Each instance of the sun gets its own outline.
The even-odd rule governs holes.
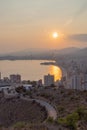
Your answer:
[[[55,37],[55,39],[59,37],[59,34],[56,32],[55,31],[52,35],[54,39]]]

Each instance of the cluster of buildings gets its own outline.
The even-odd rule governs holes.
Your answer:
[[[21,83],[21,75],[17,74],[10,75],[9,77],[3,77],[2,79],[1,73],[0,71],[0,92],[3,92],[5,98],[16,97],[18,96],[18,94],[15,90],[16,85],[22,84]]]
[[[32,84],[32,83],[30,83],[30,80],[23,80],[21,79],[21,75],[20,74],[11,74],[11,75],[9,75],[9,77],[4,77],[3,78],[1,77],[1,72],[0,72],[0,86],[9,86],[12,85],[15,86],[15,85]],[[37,81],[35,81],[37,86],[42,86],[42,80],[41,79]],[[31,82],[32,82],[32,81]]]
[[[83,62],[81,61],[77,61],[79,62],[73,61],[71,61],[67,63],[65,61],[63,64],[64,66],[63,67],[65,66],[65,69],[66,71],[61,80],[62,81],[56,81],[55,83],[54,76],[55,75],[51,75],[49,74],[44,76],[44,85],[47,86],[51,86],[53,84],[58,87],[61,86],[63,86],[67,89],[71,89],[80,90],[82,91],[87,90],[87,62],[86,64],[84,60]],[[64,64],[65,62],[65,65]]]
[[[21,82],[21,75],[17,74],[13,74],[8,77],[3,77],[2,79],[1,75],[1,71],[0,73],[0,86],[7,86],[15,84],[20,84]]]
[[[2,79],[1,73],[0,71],[0,92],[2,90],[9,89],[10,91],[11,87],[13,89],[14,87],[14,89],[20,86],[22,86],[27,90],[29,90],[33,87],[31,86],[35,87],[39,86],[43,86],[42,81],[41,79],[37,81],[23,80],[21,79],[21,75],[19,74],[12,74],[8,76],[10,77],[3,77]]]
[[[66,87],[66,88],[80,90],[87,90],[87,69],[85,64],[81,63],[77,64],[76,62],[73,62],[71,66],[69,66],[67,70],[67,74],[66,79],[64,83]]]
[[[10,77],[3,77],[3,79],[0,72],[0,90],[4,88],[6,88],[8,91],[10,87],[10,90],[14,90],[15,88],[16,87],[20,86],[24,86],[25,89],[28,90],[32,89],[33,85],[35,87],[39,86],[40,87],[45,86],[49,86],[54,85],[58,87],[60,86],[64,86],[66,89],[70,89],[81,90],[81,91],[83,90],[87,90],[87,67],[82,62],[77,64],[76,62],[70,62],[68,66],[67,64],[66,73],[66,75],[63,75],[62,79],[60,81],[56,81],[55,83],[55,80],[54,75],[47,74],[49,75],[44,75],[44,84],[43,84],[41,79],[37,81],[33,82],[31,80],[31,82],[26,80],[22,81],[21,79],[21,75],[17,74],[12,74],[8,76]],[[12,92],[16,93],[14,91]]]

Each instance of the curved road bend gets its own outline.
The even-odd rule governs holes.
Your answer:
[[[21,99],[29,101],[33,101],[34,100],[38,103],[40,103],[40,105],[45,107],[47,111],[48,115],[48,117],[51,117],[55,120],[57,117],[57,113],[54,107],[52,106],[48,103],[42,100],[34,99],[30,99],[22,97],[21,98]]]

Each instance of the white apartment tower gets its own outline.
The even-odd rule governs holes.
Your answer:
[[[1,71],[0,73],[0,81],[1,79]]]
[[[83,84],[84,86],[84,90],[87,90],[87,70],[84,75],[84,80]]]
[[[75,74],[72,75],[72,79],[71,83],[72,81],[71,87],[72,89],[81,90],[82,89],[81,80],[82,80],[81,75]]]

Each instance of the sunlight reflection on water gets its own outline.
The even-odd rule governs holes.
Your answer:
[[[59,67],[55,66],[50,66],[49,70],[51,75],[54,75],[55,79],[55,81],[60,80],[61,80],[62,76],[62,71]]]

